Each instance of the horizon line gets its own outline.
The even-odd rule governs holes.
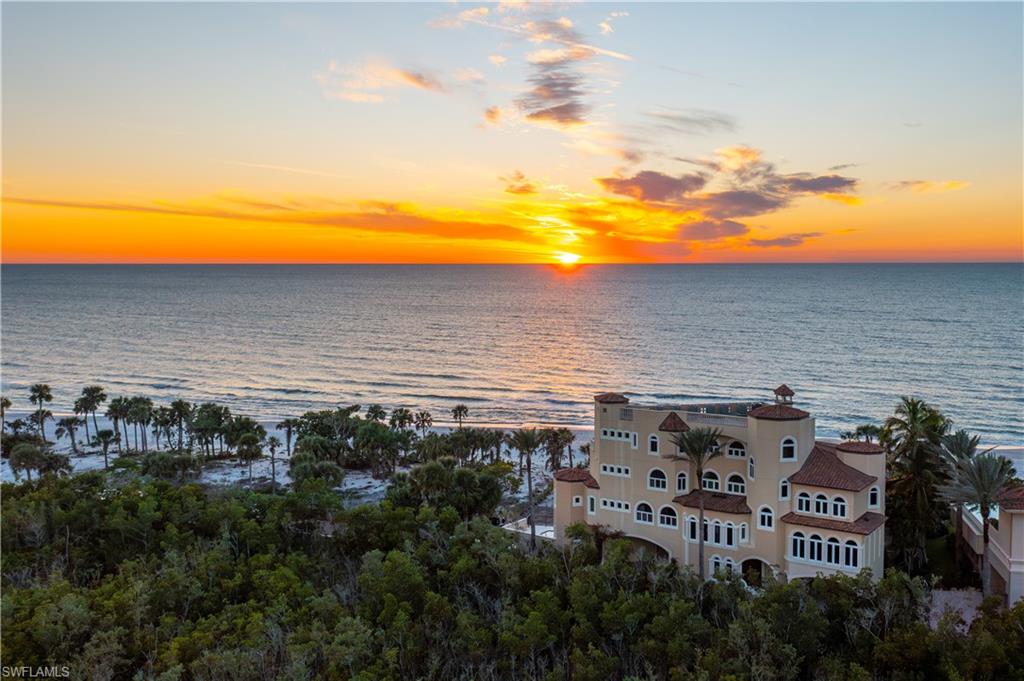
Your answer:
[[[1024,264],[1024,258],[1012,260],[867,260],[773,261],[753,262],[749,261],[681,262],[581,262],[570,264],[547,261],[521,262],[413,262],[391,261],[325,261],[321,262],[299,261],[290,262],[286,261],[169,261],[163,262],[141,261],[107,261],[73,262],[50,261],[0,262],[0,267],[9,266],[212,266],[403,266],[545,266],[568,270],[586,267],[617,266],[713,266],[721,265],[740,266],[783,265],[909,265]]]

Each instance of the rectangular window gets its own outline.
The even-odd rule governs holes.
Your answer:
[[[620,420],[629,421],[633,421],[633,410],[628,408],[621,408],[620,411]]]
[[[588,513],[593,514],[596,512],[595,501],[594,497],[590,496],[588,499]]]
[[[572,506],[577,507],[579,507],[583,505],[582,498],[581,496],[574,496],[572,500]]]

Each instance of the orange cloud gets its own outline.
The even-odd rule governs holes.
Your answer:
[[[899,190],[908,190],[914,193],[934,193],[955,191],[969,187],[970,183],[966,181],[956,180],[940,181],[918,180],[909,180],[896,183],[893,188]]]

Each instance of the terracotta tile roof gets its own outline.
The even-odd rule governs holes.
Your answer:
[[[661,423],[658,428],[659,431],[666,432],[686,432],[690,430],[689,426],[674,412],[670,412]]]
[[[852,522],[835,519],[804,515],[792,512],[781,517],[782,522],[793,525],[865,535],[869,534],[886,522],[886,516],[873,512],[866,512],[858,518]]]
[[[622,394],[610,392],[606,392],[594,396],[595,401],[608,404],[613,403],[628,403],[629,399]]]
[[[1009,489],[999,497],[999,503],[1000,507],[1006,510],[1024,510],[1024,485]]]
[[[835,446],[821,442],[817,442],[801,469],[788,478],[792,483],[834,489],[853,491],[860,491],[877,481],[877,477],[866,474],[842,462],[835,454]]]
[[[782,384],[773,391],[775,395],[786,397],[791,397],[795,395],[794,391],[785,384]]]
[[[861,441],[846,441],[835,446],[836,450],[848,453],[865,454],[879,454],[884,453],[885,449],[876,443]]]
[[[594,489],[600,489],[598,482],[597,482],[587,469],[579,468],[565,468],[555,471],[554,478],[559,481],[575,483],[582,482],[586,487]]]
[[[801,420],[811,415],[807,412],[787,404],[765,404],[750,410],[747,414],[754,418],[768,420],[786,421],[793,420]]]
[[[699,508],[701,496],[704,496],[705,510],[736,514],[750,514],[751,510],[746,502],[746,496],[712,492],[704,490],[695,490],[687,494],[675,497],[673,501],[686,507]]]

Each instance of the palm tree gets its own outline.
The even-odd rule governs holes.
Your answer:
[[[107,400],[107,396],[102,386],[95,385],[83,387],[82,393],[82,397],[85,401],[85,405],[88,411],[92,415],[94,430],[99,431],[96,419],[96,412],[102,403]]]
[[[959,463],[970,459],[977,455],[980,441],[980,435],[971,435],[963,428],[942,437],[941,444],[941,454],[946,463],[954,468]],[[994,447],[981,452],[984,454],[993,451]]]
[[[4,434],[6,425],[5,418],[6,410],[12,406],[10,399],[5,396],[0,396],[0,434]]]
[[[389,425],[396,430],[404,430],[414,423],[414,417],[411,411],[405,408],[397,408],[392,411],[389,421]]]
[[[469,412],[468,407],[464,404],[460,403],[451,409],[452,417],[458,422],[458,426],[461,430],[463,424],[463,420],[468,417]]]
[[[21,471],[25,471],[29,482],[32,481],[32,470],[38,470],[42,464],[43,460],[43,454],[39,447],[30,443],[23,442],[14,446],[11,452],[9,460],[10,467],[17,478]]]
[[[291,446],[293,430],[297,429],[300,424],[299,420],[291,418],[286,418],[276,425],[277,430],[284,430],[286,442],[286,455],[290,457],[291,455]]]
[[[108,469],[108,452],[110,445],[118,440],[120,436],[111,429],[103,429],[98,431],[95,438],[92,442],[92,446],[98,446],[102,448],[104,460],[104,468]]]
[[[270,458],[272,477],[272,493],[276,493],[276,450],[280,447],[281,443],[280,439],[275,436],[270,436],[267,440],[266,444],[270,452]]]
[[[949,422],[940,412],[921,400],[904,396],[895,408],[895,413],[884,422],[879,442],[888,449],[890,473],[889,496],[892,501],[889,516],[894,520],[891,524],[891,545],[909,571],[924,565],[927,559],[925,548],[928,534],[942,522],[942,500],[938,488],[948,480],[948,474],[939,454],[942,440],[948,430]]]
[[[383,423],[387,418],[387,412],[380,404],[372,404],[367,408],[366,417],[369,420]]]
[[[863,440],[868,442],[872,442],[879,438],[882,429],[878,426],[871,424],[863,424],[858,426],[852,431],[845,431],[840,434],[841,439],[846,440]]]
[[[123,426],[123,438],[117,437],[118,449],[121,451],[123,444],[128,442],[127,419],[129,412],[129,404],[127,399],[123,397],[118,397],[111,400],[107,407],[106,414],[107,418],[111,420],[114,430],[120,434],[119,425]]]
[[[718,429],[700,427],[679,433],[675,433],[672,437],[673,443],[677,446],[682,457],[695,467],[695,478],[698,485],[699,505],[698,533],[699,547],[699,576],[703,580],[705,576],[705,567],[704,526],[705,518],[705,493],[703,489],[703,478],[705,466],[712,460],[721,455],[721,449],[716,446],[721,433]]]
[[[191,419],[192,410],[192,406],[188,401],[181,399],[173,401],[170,405],[170,409],[173,421],[177,428],[178,440],[178,450],[183,450],[183,437],[185,424]]]
[[[262,451],[259,437],[254,433],[248,432],[240,436],[238,441],[237,452],[240,458],[248,463],[249,482],[252,482],[252,467],[253,461],[262,457]]]
[[[89,412],[86,398],[78,397],[73,404],[73,413],[77,416],[83,417],[83,421],[86,433],[86,441],[91,441],[90,430],[89,432],[88,414]]]
[[[153,403],[150,398],[142,397],[135,397],[130,400],[129,417],[136,429],[136,448],[138,448],[140,432],[141,433],[142,452],[148,451],[148,446],[147,429],[153,417]]]
[[[425,437],[428,430],[433,424],[432,416],[429,411],[422,410],[416,413],[414,417],[414,421],[416,428],[421,432],[421,437]]]
[[[945,499],[954,504],[967,504],[977,506],[980,512],[983,531],[983,547],[981,572],[983,592],[987,593],[989,589],[990,568],[988,558],[990,514],[1000,495],[1006,491],[1014,476],[1013,466],[1007,458],[987,453],[960,460],[953,470],[950,482],[942,487],[941,491]]]
[[[83,424],[83,420],[75,416],[61,418],[57,423],[55,434],[57,438],[67,436],[71,443],[72,451],[76,454],[78,453],[77,444],[75,435],[77,428]]]
[[[53,398],[50,386],[48,384],[41,383],[30,386],[30,401],[37,405],[36,416],[37,420],[38,434],[41,439],[45,439],[43,426],[46,417],[44,413],[43,402],[52,402]]]
[[[528,508],[528,520],[530,528],[531,551],[536,549],[536,531],[534,519],[534,505],[532,475],[532,459],[533,455],[543,442],[543,435],[535,428],[522,428],[512,432],[509,443],[518,450],[521,456],[525,457],[527,478]]]
[[[562,444],[566,449],[569,469],[573,467],[573,444],[576,438],[575,433],[568,428],[559,428],[562,440]]]

